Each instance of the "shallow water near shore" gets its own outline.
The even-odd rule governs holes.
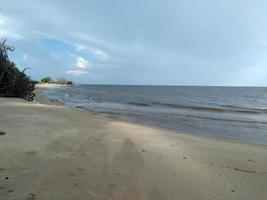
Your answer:
[[[250,143],[267,144],[267,88],[251,87],[209,87],[177,86],[124,86],[102,85],[80,85],[75,87],[44,89],[44,94],[51,100],[63,103],[67,106],[74,107],[89,111],[108,114],[112,117],[122,120],[165,128],[197,134],[212,136],[236,140]]]

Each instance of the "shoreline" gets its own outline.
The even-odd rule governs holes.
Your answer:
[[[63,103],[57,101],[53,101],[51,100],[43,94],[43,90],[45,89],[49,89],[49,88],[39,87],[38,86],[35,90],[36,96],[35,101],[41,104],[52,105],[58,105],[63,106],[69,109],[76,110],[83,112],[87,112],[93,115],[99,116],[103,117],[107,119],[111,119],[117,121],[124,122],[136,125],[138,125],[146,127],[158,129],[164,131],[171,132],[174,134],[182,134],[189,135],[195,137],[205,138],[208,139],[221,140],[227,142],[235,143],[239,143],[253,145],[262,145],[267,147],[267,144],[263,143],[251,142],[237,139],[222,137],[214,135],[206,135],[198,133],[188,132],[190,131],[185,131],[169,128],[164,128],[159,126],[146,124],[146,123],[137,122],[128,120],[125,120],[115,117],[108,113],[101,113],[87,110],[82,108],[76,107],[69,107],[67,106]],[[50,87],[50,88],[54,88],[55,87]]]
[[[0,199],[46,199],[55,200],[60,199],[64,200],[77,199],[146,199],[150,200],[174,199],[202,200],[213,199],[267,199],[267,175],[267,146],[261,145],[239,143],[183,133],[177,134],[171,131],[129,123],[86,112],[57,105],[47,105],[39,103],[29,102],[17,99],[0,98],[0,112],[6,114],[0,116],[0,130],[6,133],[0,136]]]
[[[43,83],[39,83],[35,85],[36,90],[38,88],[55,88],[70,87],[74,87],[71,85],[60,84],[54,83],[49,83],[45,84]]]
[[[34,101],[35,102],[40,104],[51,105],[59,105],[63,106],[65,105],[59,102],[53,101],[46,97],[44,93],[43,94],[43,90],[47,89],[48,88],[40,87],[36,87],[34,91],[34,92],[36,95]]]

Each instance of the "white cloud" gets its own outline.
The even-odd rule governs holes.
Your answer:
[[[78,57],[76,61],[76,67],[79,69],[84,70],[88,69],[91,65],[88,61],[81,57]]]
[[[20,27],[19,23],[15,20],[6,16],[2,15],[0,15],[0,38],[4,38],[13,39],[17,40],[22,39],[24,38],[22,34],[18,33],[21,31],[17,31],[21,28]]]
[[[85,51],[85,50],[90,52],[98,61],[105,62],[110,60],[110,55],[106,52],[100,49],[90,46],[88,46],[76,43],[70,40],[66,40],[62,38],[47,34],[43,32],[35,31],[30,31],[34,34],[40,35],[57,40],[68,44],[74,46],[76,51],[80,52],[81,51]]]
[[[104,51],[96,48],[90,47],[85,46],[80,44],[77,44],[76,47],[76,51],[80,51],[87,50],[94,55],[94,56],[98,61],[105,62],[109,60],[110,59],[110,55]]]
[[[23,59],[25,62],[28,58],[28,55],[27,54],[23,54]]]
[[[10,30],[1,30],[0,33],[0,37],[2,38],[15,39],[19,40],[17,39],[23,39],[23,36],[14,32]]]
[[[6,23],[5,19],[1,18],[0,19],[0,26],[7,24]]]
[[[71,74],[75,76],[79,76],[84,74],[88,74],[88,71],[86,71],[79,69],[73,69],[75,70],[70,70],[66,72],[69,74]]]
[[[75,76],[79,76],[84,74],[88,74],[88,70],[91,65],[87,60],[81,57],[78,57],[76,60],[76,68],[72,70],[68,70],[67,73],[70,74],[74,75]]]
[[[114,48],[114,45],[109,43],[108,42],[98,38],[92,36],[87,33],[87,34],[80,32],[73,32],[75,33],[71,33],[71,34],[73,37],[88,43],[96,44],[107,48],[111,48],[110,49]]]
[[[97,49],[92,49],[91,47],[90,52],[94,54],[95,56],[99,61],[104,61],[102,62],[107,61],[110,59],[110,56],[105,52],[101,50]]]
[[[76,51],[80,51],[88,49],[87,48],[87,47],[83,45],[77,44],[76,47]]]

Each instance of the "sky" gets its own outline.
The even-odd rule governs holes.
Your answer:
[[[253,86],[267,86],[267,0],[225,0],[221,1],[211,0],[88,0],[0,0],[0,38],[7,38],[9,44],[15,46],[15,52],[10,52],[10,58],[14,60],[19,68],[32,67],[27,72],[32,78],[38,80],[46,75],[54,78],[65,77],[77,83],[99,84],[184,85]]]

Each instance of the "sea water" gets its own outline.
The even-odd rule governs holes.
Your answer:
[[[105,85],[78,85],[80,86],[62,88],[48,89],[43,92],[49,99],[63,103],[67,106],[79,108],[88,111],[107,114],[112,117],[131,122],[164,128],[196,134],[218,137],[252,143],[267,144],[267,88],[259,87],[211,87],[177,86],[127,86]]]

